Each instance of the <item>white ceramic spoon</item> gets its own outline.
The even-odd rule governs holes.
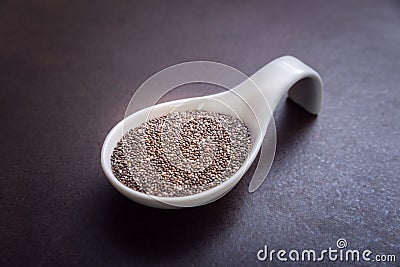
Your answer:
[[[273,112],[281,99],[287,93],[290,98],[309,112],[316,115],[320,110],[322,94],[322,81],[318,73],[297,59],[291,56],[283,56],[273,61],[262,68],[247,80],[232,89],[225,92],[208,96],[185,99],[159,104],[139,111],[127,117],[116,125],[110,132],[104,142],[101,153],[101,163],[105,174],[113,186],[121,193],[133,201],[147,206],[161,208],[174,208],[200,206],[216,200],[228,193],[239,181],[255,159],[262,143]],[[224,182],[210,189],[197,194],[181,197],[156,197],[139,192],[127,187],[117,180],[112,171],[111,164],[111,156],[117,143],[125,133],[150,119],[179,111],[199,109],[200,106],[203,111],[218,112],[238,117],[250,128],[252,148],[246,160],[237,172]]]

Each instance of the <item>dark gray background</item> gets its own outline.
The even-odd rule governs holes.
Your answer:
[[[368,249],[380,254],[396,254],[400,262],[400,182],[399,178],[400,82],[400,2],[390,1],[193,1],[0,1],[0,115],[1,119],[0,220],[0,265],[64,266],[92,264],[100,266],[183,265],[257,265],[256,252],[266,244],[275,249],[324,249],[335,245],[337,238],[345,238],[353,249]],[[254,167],[226,197],[208,206],[183,210],[165,211],[139,206],[116,192],[103,175],[100,164],[100,149],[108,131],[123,117],[126,106],[135,89],[152,74],[170,65],[191,60],[211,60],[228,64],[250,75],[271,60],[285,54],[294,55],[312,66],[322,74],[325,84],[322,112],[316,119],[289,101],[283,101],[276,112],[278,142],[276,159],[266,182],[253,194],[246,192]],[[180,97],[203,92],[200,87],[198,92],[182,92]]]

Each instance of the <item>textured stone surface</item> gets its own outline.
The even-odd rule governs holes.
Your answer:
[[[144,2],[119,1],[0,1],[0,115],[2,123],[0,165],[0,265],[66,266],[92,264],[99,266],[186,265],[258,265],[255,253],[265,244],[276,249],[322,249],[334,245],[338,238],[345,238],[353,249],[370,249],[377,253],[396,254],[400,259],[400,182],[399,175],[400,89],[400,3],[393,1],[336,1],[332,2],[310,1],[259,1],[245,4],[240,1],[181,2],[175,1]],[[315,119],[290,102],[283,101],[276,112],[278,136],[277,156],[269,177],[259,190],[252,194],[247,192],[252,170],[245,176],[235,189],[222,199],[205,207],[173,211],[156,210],[136,205],[116,192],[108,183],[100,168],[100,149],[107,132],[121,119],[132,93],[147,77],[167,66],[185,61],[203,59],[223,62],[251,74],[271,60],[283,54],[293,54],[313,66],[322,74],[325,84],[322,114]],[[176,91],[174,97],[204,94],[217,89],[204,86]]]

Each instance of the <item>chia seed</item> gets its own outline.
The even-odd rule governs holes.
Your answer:
[[[177,197],[195,194],[207,190],[220,184],[237,172],[248,156],[251,146],[249,129],[242,121],[229,115],[204,111],[195,110],[195,111],[174,112],[158,118],[152,119],[129,131],[123,136],[114,149],[111,159],[112,169],[115,176],[124,185],[137,191],[156,196],[169,197]]]

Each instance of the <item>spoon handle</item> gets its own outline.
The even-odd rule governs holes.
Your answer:
[[[312,114],[316,115],[320,112],[322,93],[322,82],[321,78],[317,72],[296,58],[291,56],[283,56],[273,61],[262,68],[254,74],[251,78],[261,90],[265,96],[272,110],[274,110],[284,95],[288,92],[290,98],[306,110]]]
[[[291,56],[283,56],[266,65],[254,74],[247,80],[231,90],[252,108],[258,119],[263,133],[265,133],[271,116],[281,99],[288,93],[289,98],[302,107],[311,114],[317,115],[321,109],[322,91],[323,84],[320,75],[314,70],[296,58]]]

